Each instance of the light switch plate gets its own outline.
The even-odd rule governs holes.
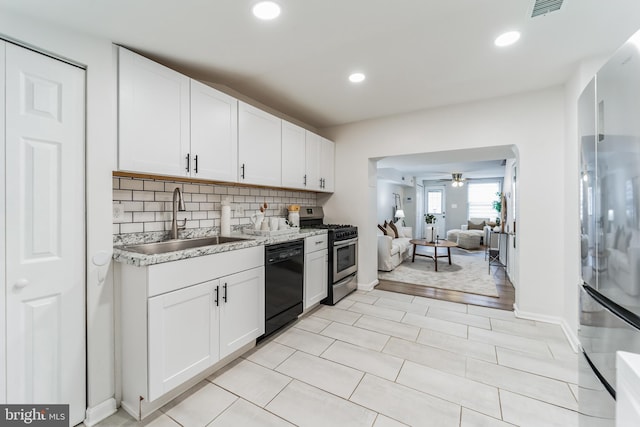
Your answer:
[[[113,221],[116,222],[121,221],[124,217],[124,206],[121,204],[113,204]]]

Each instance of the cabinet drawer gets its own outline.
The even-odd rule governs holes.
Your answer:
[[[305,254],[320,250],[327,249],[328,239],[326,234],[322,234],[320,235],[312,236],[305,238]]]
[[[224,276],[264,265],[264,246],[257,246],[249,248],[236,250],[165,263],[149,266],[148,275],[148,297],[154,296],[204,282],[213,278]]]

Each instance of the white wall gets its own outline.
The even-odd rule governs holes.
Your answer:
[[[382,179],[377,179],[377,212],[376,221],[378,224],[382,224],[386,221],[394,221],[393,215],[395,214],[394,210],[397,203],[403,203],[405,196],[405,187],[398,184],[395,184]],[[400,194],[400,199],[399,201],[394,197],[393,193]]]
[[[38,50],[43,50],[86,66],[87,72],[86,183],[87,217],[87,280],[86,297],[87,301],[88,401],[89,407],[114,405],[115,384],[114,379],[113,288],[109,277],[103,285],[98,282],[98,268],[90,262],[92,256],[99,251],[112,251],[111,186],[111,177],[116,139],[116,88],[115,59],[111,41],[93,38],[23,18],[3,11],[0,15],[0,30],[2,37],[12,39],[29,45]],[[103,275],[108,266],[101,269]]]
[[[514,146],[519,158],[519,211],[518,215],[519,273],[516,303],[521,312],[561,318],[565,316],[564,265],[568,262],[561,239],[550,240],[540,237],[549,235],[548,222],[540,220],[540,205],[560,207],[554,227],[561,231],[565,226],[563,193],[556,185],[564,179],[565,110],[564,91],[562,87],[554,87],[549,89],[489,100],[428,110],[325,129],[324,133],[336,142],[336,193],[326,201],[325,210],[339,221],[354,223],[360,227],[359,268],[358,281],[361,286],[377,283],[375,234],[376,212],[375,182],[370,179],[372,168],[370,159],[396,155],[498,146]]]

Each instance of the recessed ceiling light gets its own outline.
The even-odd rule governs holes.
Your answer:
[[[272,1],[262,1],[254,5],[252,10],[254,15],[258,18],[264,20],[270,20],[274,19],[280,15],[281,10],[280,6],[276,3]]]
[[[499,47],[504,47],[513,44],[519,40],[520,36],[520,32],[516,31],[509,31],[511,32],[506,32],[496,38],[494,44]]]
[[[349,80],[354,83],[358,83],[364,81],[366,77],[365,76],[363,73],[354,73],[349,76]]]

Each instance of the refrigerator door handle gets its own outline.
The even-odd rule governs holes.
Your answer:
[[[583,284],[582,286],[587,293],[604,307],[621,319],[640,331],[640,317],[628,310],[622,307],[600,293],[589,285]]]

